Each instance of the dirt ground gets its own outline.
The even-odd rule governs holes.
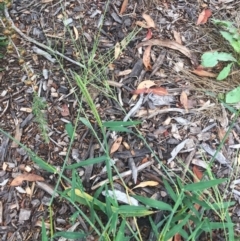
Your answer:
[[[64,0],[21,1],[13,0],[7,11],[10,15],[7,19],[2,16],[2,29],[7,26],[11,20],[18,30],[12,38],[12,44],[1,61],[0,84],[0,128],[10,134],[44,160],[53,166],[61,167],[67,154],[69,141],[65,128],[66,123],[76,121],[79,108],[75,95],[82,96],[70,71],[75,71],[81,76],[84,70],[78,63],[86,63],[99,33],[99,39],[95,58],[96,66],[88,72],[92,81],[88,89],[102,121],[122,120],[138,100],[132,101],[132,93],[143,80],[152,80],[156,87],[163,88],[168,91],[170,98],[165,104],[156,104],[160,100],[151,95],[145,94],[145,101],[132,119],[143,121],[137,128],[153,151],[169,168],[171,172],[183,177],[184,169],[178,160],[184,160],[186,169],[194,165],[203,168],[197,164],[201,157],[202,144],[206,145],[213,150],[216,150],[233,118],[230,112],[220,104],[217,98],[219,93],[223,93],[239,85],[240,74],[237,67],[225,82],[217,82],[214,78],[198,76],[191,72],[200,64],[201,56],[206,51],[220,49],[224,51],[231,51],[221,37],[217,28],[209,20],[206,24],[196,25],[199,14],[205,9],[211,9],[213,18],[230,21],[239,24],[240,1],[191,1],[130,0],[123,14],[119,15],[123,0],[104,1]],[[41,220],[48,215],[48,204],[51,199],[51,194],[57,181],[57,176],[50,174],[37,166],[23,148],[4,135],[0,133],[0,232],[1,240],[41,240]],[[71,149],[68,164],[73,164],[78,161],[101,156],[101,151],[98,142],[90,130],[80,122],[76,130],[76,138]],[[118,159],[117,167],[120,172],[130,170],[126,160],[133,157],[136,165],[140,165],[144,158],[150,159],[151,153],[144,143],[131,133],[127,133],[122,136],[125,143],[111,157]],[[74,206],[56,197],[54,201],[54,223],[56,230],[67,230],[71,225],[69,218],[75,211]],[[163,44],[153,44],[151,48],[150,63],[151,67],[145,68],[143,61],[143,53],[147,47],[142,41],[150,35],[154,39],[179,42],[190,51],[191,56],[187,56],[178,48],[170,48]],[[45,115],[49,142],[45,143],[41,128],[32,110],[35,90],[46,102]],[[229,146],[239,144],[240,123],[238,119],[221,151],[226,160],[232,165],[238,152]],[[90,168],[78,168],[86,192],[93,196],[92,186],[96,185],[91,177],[101,172],[103,166],[95,165]],[[116,45],[132,32],[135,33],[123,53],[108,66],[104,66],[101,57],[109,51],[116,54]],[[211,170],[217,178],[231,178],[238,179],[237,173],[226,165],[216,160]],[[147,180],[162,182],[156,166],[138,173],[137,183]],[[164,190],[162,184],[154,187],[145,187],[138,191],[143,195],[150,197],[158,192],[160,200],[167,201],[169,197],[160,195]],[[147,218],[140,218],[139,223],[144,240],[154,240],[150,224]],[[236,191],[232,198],[237,202],[231,212],[237,236],[239,229],[239,195]],[[45,180],[24,181],[19,186],[9,185],[20,174],[33,174]],[[156,28],[140,28],[135,22],[143,20],[142,13],[152,16]],[[189,146],[177,154],[178,159],[171,159],[174,148],[184,141],[189,141]],[[97,123],[87,104],[83,101],[82,106],[98,133]],[[37,43],[53,48],[56,55],[39,54],[40,50],[49,51]],[[131,187],[135,185],[132,177],[128,176],[125,181]],[[89,227],[82,220],[81,229],[89,231]],[[215,240],[224,240],[221,232],[216,234]],[[84,43],[85,48],[83,52],[77,50]],[[111,92],[103,83],[109,81]],[[104,75],[96,70],[104,67]],[[109,137],[109,147],[115,141]],[[65,174],[71,178],[71,173],[68,169]],[[122,84],[120,88],[111,82]],[[188,103],[184,103],[184,95]],[[232,191],[229,186],[229,196]]]

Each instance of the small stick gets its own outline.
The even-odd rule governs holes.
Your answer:
[[[125,122],[140,108],[143,102],[144,97],[143,99],[143,92],[140,96],[140,97],[138,101],[135,105],[128,113],[123,120]]]
[[[30,37],[26,35],[19,29],[15,26],[8,12],[7,7],[4,8],[4,13],[7,20],[11,23],[11,27],[22,37],[28,41],[48,51],[53,54],[57,55],[78,66],[83,68],[86,69],[86,66],[80,63],[73,60],[59,52],[41,43]]]

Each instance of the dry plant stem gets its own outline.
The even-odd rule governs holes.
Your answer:
[[[126,120],[127,122],[129,118],[141,107],[143,100],[144,99],[143,94],[141,94],[139,99],[137,103],[135,105],[128,113],[123,120],[125,122]]]
[[[8,12],[7,7],[4,8],[4,13],[6,18],[11,24],[12,29],[13,29],[22,37],[28,41],[48,51],[52,54],[53,54],[57,55],[74,64],[80,67],[85,69],[86,68],[85,65],[84,65],[69,58],[57,51],[41,43],[26,35],[17,28],[14,24]]]
[[[122,173],[118,175],[116,175],[112,177],[113,181],[121,178],[125,177],[129,175],[131,175],[132,171],[130,170],[127,171]],[[138,172],[141,171],[147,167],[153,164],[154,162],[155,161],[151,161],[147,162],[137,167],[137,170]],[[90,189],[94,190],[103,185],[109,183],[109,179],[105,179],[107,180],[102,181],[97,184],[91,187],[93,188]]]

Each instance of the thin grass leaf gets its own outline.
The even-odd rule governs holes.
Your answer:
[[[184,219],[179,222],[178,224],[173,226],[174,227],[170,229],[167,233],[165,239],[168,240],[176,234],[179,233],[182,235],[187,236],[183,238],[185,238],[185,241],[188,237],[187,233],[185,232],[183,232],[182,227],[188,222],[191,215],[189,214],[187,215],[186,215]]]
[[[129,121],[125,122],[121,121],[109,121],[107,122],[103,122],[103,126],[108,128],[112,127],[112,128],[116,127],[120,127],[133,126],[137,125],[141,123],[141,121]]]
[[[124,238],[125,229],[126,223],[126,219],[123,219],[123,220],[119,228],[116,236],[114,240],[115,241],[122,241]]]
[[[172,207],[168,204],[161,201],[156,200],[149,198],[143,197],[141,196],[133,195],[134,198],[148,206],[161,210],[172,211]]]
[[[112,127],[108,128],[108,130],[113,131],[120,132],[133,133],[132,131],[125,127]]]
[[[168,194],[169,194],[169,195],[173,200],[175,203],[177,200],[177,196],[173,189],[172,188],[169,184],[166,179],[163,179],[163,182]]]
[[[68,169],[74,169],[80,167],[91,165],[95,164],[100,163],[109,159],[107,156],[100,156],[102,157],[92,158],[88,159],[84,161],[81,161],[81,162],[66,166],[65,168]]]
[[[234,229],[229,227],[228,230],[228,240],[234,240]],[[232,224],[233,224],[230,216],[228,210],[226,213],[226,217],[227,223]],[[233,226],[234,228],[234,225]]]
[[[217,229],[222,229],[227,228],[228,230],[233,228],[234,226],[235,225],[231,222],[232,223],[220,222],[208,222],[202,226],[202,229],[207,232],[211,232],[209,231]]]
[[[150,211],[150,210],[142,206],[135,206],[127,205],[123,205],[116,209],[116,210],[118,213],[119,214],[126,218],[127,217],[144,217],[152,214],[156,212],[152,211]]]
[[[76,188],[76,169],[73,169],[72,174],[72,178],[71,187],[72,185],[71,192],[71,198],[72,202],[75,202],[76,194],[75,196],[75,191],[74,191]]]
[[[73,123],[68,123],[65,125],[65,129],[70,139],[72,139],[74,134],[74,128],[72,124]]]
[[[69,239],[76,239],[83,238],[87,236],[84,232],[69,232],[71,231],[63,232],[64,231],[55,233],[53,237],[55,238],[58,237],[63,237]]]
[[[216,180],[204,181],[203,181],[196,183],[189,184],[184,186],[184,190],[191,191],[200,191],[210,188],[214,186],[222,183],[228,179],[214,179]]]
[[[48,241],[48,239],[46,231],[45,223],[43,219],[42,220],[42,241]]]
[[[35,155],[29,154],[32,160],[41,168],[51,173],[57,173],[57,169],[44,161],[44,160],[39,157]]]

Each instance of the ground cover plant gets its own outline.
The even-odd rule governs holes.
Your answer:
[[[235,47],[237,29],[233,20],[227,22],[222,15],[228,11],[223,2],[221,12],[215,4],[206,5],[189,1],[183,5],[178,1],[167,3],[153,1],[146,5],[123,0],[119,2],[78,3],[71,1],[49,1],[22,3],[15,1],[5,9],[3,26],[11,27],[11,35],[8,40],[14,50],[14,54],[10,50],[4,58],[4,75],[1,91],[1,131],[0,153],[1,173],[0,210],[2,214],[0,231],[4,240],[18,238],[22,240],[216,240],[238,240],[239,164],[238,150],[239,146],[239,110],[224,99],[218,99],[218,92],[229,92],[240,84],[232,81],[237,75],[238,63],[234,67],[235,75],[225,71],[226,82],[219,83],[215,79],[220,69],[216,62],[226,60],[236,62],[237,56],[229,50],[227,44],[206,58],[204,52],[209,51],[210,41],[212,50],[218,48],[219,30],[209,19],[214,10],[218,18],[224,19],[215,23],[229,23],[227,31],[234,39],[226,39]],[[211,72],[198,65],[202,55],[202,65],[207,61],[215,63]],[[11,85],[7,81],[7,75],[12,77]],[[221,88],[216,92],[211,86]],[[197,28],[197,36],[191,34]],[[195,37],[200,42],[195,46]]]

